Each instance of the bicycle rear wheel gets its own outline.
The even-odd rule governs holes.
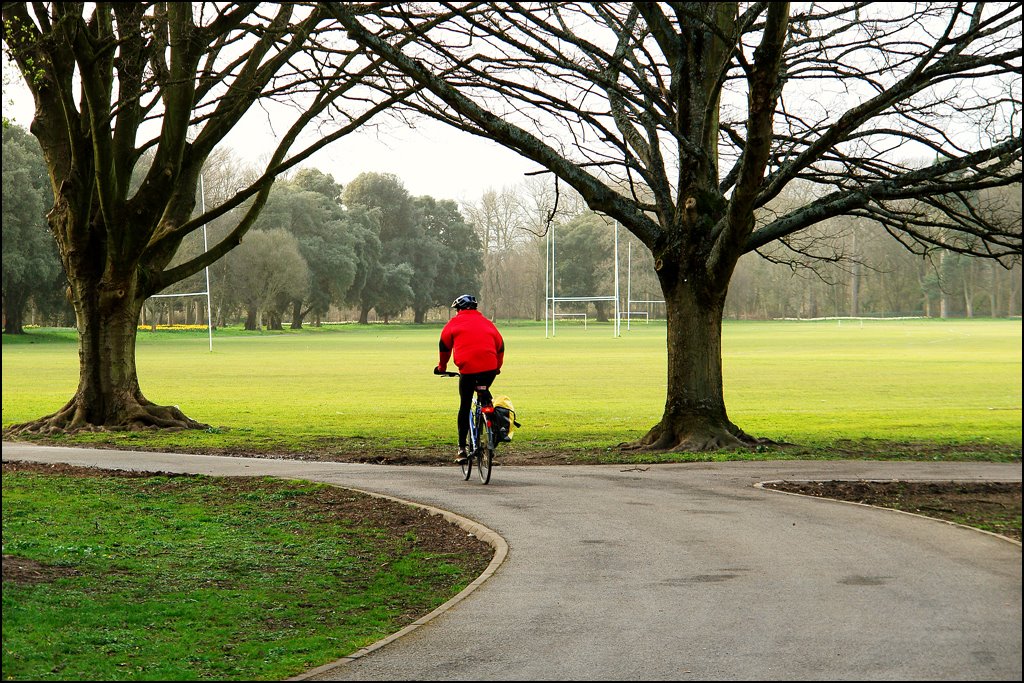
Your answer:
[[[478,451],[477,462],[477,467],[478,475],[482,484],[487,484],[490,478],[492,469],[494,450],[486,446],[482,446]]]
[[[489,483],[493,461],[493,438],[489,428],[486,423],[486,420],[482,414],[478,414],[477,428],[478,440],[478,446],[475,452],[475,456],[478,476],[482,484]]]

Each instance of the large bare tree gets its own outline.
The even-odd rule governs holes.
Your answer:
[[[240,242],[262,207],[275,177],[365,122],[401,96],[388,93],[373,100],[360,85],[376,68],[358,49],[344,49],[344,36],[322,7],[312,4],[140,2],[125,3],[3,2],[4,44],[34,96],[35,110],[31,130],[42,146],[56,202],[47,217],[57,241],[78,323],[80,374],[77,392],[57,413],[11,428],[15,432],[46,432],[84,429],[195,428],[204,426],[172,406],[153,405],[140,391],[135,360],[137,323],[145,299],[213,263]],[[259,178],[201,216],[196,211],[197,188],[206,159],[256,105],[274,113],[277,141]],[[172,259],[184,237],[254,197],[235,227],[205,252],[172,267]],[[140,185],[132,184],[132,173],[143,158],[153,159]],[[311,141],[300,134],[307,128],[327,120]]]
[[[1021,254],[1021,222],[997,223],[976,209],[972,199],[979,191],[1021,182],[1021,3],[813,3],[792,10],[789,3],[684,2],[498,3],[327,3],[354,40],[388,60],[401,80],[424,87],[420,109],[463,130],[495,140],[537,162],[581,194],[590,207],[620,221],[652,251],[668,311],[668,383],[663,417],[640,442],[647,448],[698,450],[739,447],[757,442],[729,419],[723,395],[721,333],[723,305],[739,256],[779,242],[799,257],[816,255],[804,231],[829,218],[844,215],[865,217],[913,250],[945,249],[1012,262]],[[811,200],[783,211],[773,211],[771,201],[796,180],[817,188]]]

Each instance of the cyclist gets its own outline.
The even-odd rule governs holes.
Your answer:
[[[459,387],[460,405],[457,419],[459,446],[457,462],[464,463],[467,457],[467,440],[472,399],[477,386],[491,386],[502,366],[504,353],[504,340],[494,324],[479,312],[477,298],[468,294],[463,294],[455,299],[451,306],[457,313],[442,330],[439,343],[439,362],[433,371],[437,375],[446,371],[448,361],[454,355],[454,362],[460,373]]]

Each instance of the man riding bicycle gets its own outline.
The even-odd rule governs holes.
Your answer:
[[[472,295],[464,294],[455,299],[451,306],[457,313],[442,330],[439,343],[439,362],[433,372],[439,375],[446,371],[448,361],[454,355],[454,362],[460,373],[459,387],[460,405],[457,419],[459,446],[457,462],[464,463],[467,457],[467,437],[469,430],[470,410],[474,392],[477,387],[490,387],[503,365],[504,347],[503,339],[494,324],[477,310],[478,302]]]

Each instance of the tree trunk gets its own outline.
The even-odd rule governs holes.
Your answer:
[[[997,272],[997,264],[990,261],[988,265],[990,278],[989,287],[989,292],[990,316],[994,318],[1001,317],[998,308],[998,297],[997,293],[1000,288]]]
[[[24,319],[23,314],[27,304],[27,297],[16,295],[9,293],[4,295],[4,319],[3,334],[24,334]]]
[[[135,287],[127,281],[108,284],[85,278],[73,278],[72,285],[79,340],[80,377],[77,392],[59,411],[36,420],[11,427],[9,432],[16,434],[30,433],[45,434],[81,431],[119,431],[151,428],[172,429],[204,429],[209,427],[185,416],[176,406],[157,406],[144,397],[139,386],[135,358],[138,323],[145,298],[134,295]]]
[[[939,268],[939,272],[940,276],[939,283],[940,290],[939,294],[940,300],[940,307],[939,318],[946,319],[950,316],[949,296],[946,291],[948,286],[947,267],[947,251],[942,251],[940,255]]]
[[[292,320],[290,325],[290,329],[297,330],[302,329],[304,314],[301,308],[302,300],[296,300],[292,302]]]
[[[259,329],[257,315],[257,309],[253,308],[248,309],[244,329],[247,331],[255,331]]]
[[[751,438],[729,420],[724,400],[721,347],[721,332],[726,292],[715,294],[702,293],[692,283],[701,281],[699,276],[683,276],[678,284],[663,285],[668,313],[667,336],[668,383],[665,410],[662,420],[647,433],[636,446],[645,450],[704,451],[747,447],[770,441]]]
[[[851,233],[851,254],[853,261],[850,273],[850,298],[849,315],[852,317],[859,317],[861,308],[860,303],[861,276],[860,259],[860,255],[858,250],[857,229],[855,226]]]
[[[368,315],[371,308],[366,306],[361,306],[360,308],[359,321],[358,319],[359,324],[368,324]]]
[[[965,308],[965,317],[971,320],[974,316],[974,308],[973,301],[974,297],[973,278],[973,273],[969,263],[962,268],[963,293]]]
[[[267,314],[267,330],[272,330],[279,331],[283,330],[283,325],[281,313],[277,311],[269,311]]]
[[[1007,301],[1006,312],[1007,317],[1011,317],[1021,314],[1020,297],[1022,285],[1022,279],[1019,273],[1019,265],[1014,270],[1010,272],[1009,283],[1009,290],[1006,301]]]

